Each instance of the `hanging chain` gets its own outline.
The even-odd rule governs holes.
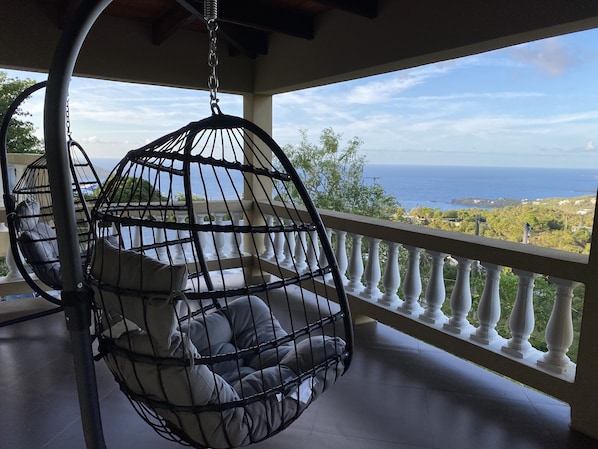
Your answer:
[[[217,74],[218,57],[217,52],[217,34],[218,26],[217,22],[218,6],[217,0],[204,0],[204,17],[207,22],[207,27],[209,34],[209,46],[208,65],[211,71],[208,80],[208,86],[210,94],[210,104],[213,114],[221,113],[220,109],[218,105],[219,100],[217,96],[219,86],[219,82]]]
[[[72,140],[71,128],[70,117],[70,101],[67,97],[66,108],[66,129],[68,140]]]

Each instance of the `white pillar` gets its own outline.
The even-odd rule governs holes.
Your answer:
[[[206,259],[210,259],[210,255],[211,256],[215,255],[212,246],[214,242],[210,241],[208,233],[204,231],[197,231],[197,235],[201,249]],[[197,224],[201,225],[205,224],[205,220],[208,215],[207,213],[197,213],[196,216]]]
[[[268,232],[266,232],[263,237],[264,249],[263,253],[260,255],[265,259],[271,259],[274,255],[274,248],[272,234]],[[268,229],[273,225],[274,219],[272,215],[266,215],[266,225]]]
[[[418,315],[424,310],[418,302],[422,291],[422,285],[420,271],[420,258],[422,250],[423,249],[410,246],[404,246],[408,253],[408,264],[403,285],[403,290],[404,302],[396,309],[404,313],[410,315]]]
[[[295,266],[298,273],[304,272],[307,268],[307,262],[306,264],[307,256],[307,246],[306,231],[299,231],[297,234],[297,241],[295,245],[295,252],[294,250],[295,258]]]
[[[363,236],[357,234],[351,233],[349,234],[352,244],[351,251],[351,255],[348,266],[349,281],[346,287],[347,291],[356,294],[360,293],[364,287],[361,281],[364,269],[362,254],[362,240]]]
[[[169,263],[168,258],[168,252],[166,247],[162,245],[166,242],[166,229],[162,228],[153,228],[152,230],[153,234],[154,242],[161,246],[156,247],[156,257],[157,259],[166,263]],[[158,220],[158,218],[155,219]]]
[[[285,242],[285,249],[284,258],[281,264],[288,266],[293,266],[294,262],[294,256],[296,241],[295,243],[296,233],[293,231],[289,232],[284,232]],[[286,220],[286,225],[290,226],[294,226],[294,221],[290,219]]]
[[[380,298],[381,294],[378,285],[381,277],[379,247],[381,240],[373,237],[366,237],[368,244],[368,250],[367,261],[364,274],[365,288],[362,293],[363,296],[369,299],[375,299]]]
[[[312,271],[316,270],[318,267],[318,262],[320,253],[319,248],[318,236],[317,231],[313,230],[309,232],[309,240],[307,244],[308,245],[307,252],[307,264],[308,268]]]
[[[22,275],[18,269],[15,261],[13,255],[12,251],[9,244],[7,249],[6,258],[5,260],[7,265],[8,271],[7,275],[4,277],[4,281],[18,281],[23,279]]]
[[[501,349],[511,355],[520,358],[525,357],[532,347],[528,340],[534,327],[533,292],[534,282],[538,275],[527,271],[513,269],[513,273],[519,277],[518,291],[509,321],[509,325],[512,337]]]
[[[575,366],[566,355],[574,339],[574,334],[571,310],[573,295],[573,290],[580,284],[577,282],[552,277],[548,280],[557,286],[554,306],[546,328],[545,338],[547,343],[548,352],[537,363],[541,367],[560,374]]]
[[[456,281],[451,296],[450,302],[452,315],[448,322],[443,325],[444,329],[453,333],[462,334],[473,331],[473,327],[467,319],[467,315],[471,309],[472,301],[470,285],[470,276],[472,260],[460,257],[455,257],[458,263],[457,276]]]
[[[218,230],[212,231],[214,244],[214,251],[218,259],[225,258],[228,252],[225,244],[224,235],[219,228]],[[223,220],[225,213],[213,213],[214,217],[214,224],[216,228],[223,226]]]
[[[499,337],[495,328],[500,318],[501,309],[499,292],[500,274],[504,267],[494,264],[483,262],[480,264],[486,269],[486,276],[484,288],[479,303],[477,313],[479,322],[479,326],[476,330],[470,337],[473,341],[486,345],[490,344]]]
[[[400,286],[401,280],[399,268],[398,259],[400,244],[395,242],[384,241],[388,248],[387,262],[384,273],[383,280],[384,293],[379,300],[379,302],[385,305],[394,305],[400,303],[400,299],[397,293]]]
[[[243,238],[243,233],[237,232],[232,232],[231,235],[231,255],[235,256],[237,257],[241,255],[244,247]],[[231,221],[234,226],[240,226],[243,215],[241,212],[231,212]]]
[[[274,234],[274,258],[278,264],[282,264],[285,258],[286,244],[285,246],[286,241],[285,234],[282,230],[280,230]],[[284,226],[284,223],[281,218],[278,218],[280,228]]]
[[[188,244],[181,242],[176,245],[174,250],[175,254],[175,258],[180,261],[186,261],[187,259],[186,253],[188,248]],[[188,232],[181,230],[177,230],[177,239],[182,240],[188,238]],[[181,215],[176,215],[176,223],[185,223],[187,216]]]
[[[346,232],[341,230],[334,230],[336,237],[336,242],[335,255],[337,262],[341,279],[341,280],[345,286],[349,282],[345,275],[348,266],[348,262],[346,248]]]
[[[440,309],[446,298],[446,291],[444,281],[444,260],[447,254],[434,251],[425,251],[432,257],[432,264],[425,296],[426,307],[423,313],[419,315],[420,320],[432,324],[444,323],[448,319]]]

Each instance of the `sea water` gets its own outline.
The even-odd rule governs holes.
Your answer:
[[[419,206],[436,208],[442,210],[465,208],[469,206],[452,202],[464,198],[533,200],[543,198],[569,198],[586,195],[595,195],[598,187],[598,169],[524,168],[502,167],[417,166],[403,165],[366,165],[364,171],[364,181],[367,185],[380,184],[388,194],[393,195],[407,211]],[[93,161],[101,176],[104,180],[117,163],[117,159],[97,159]],[[208,199],[211,191],[208,186],[213,186],[214,197],[219,195],[215,179],[204,179],[208,189]],[[239,178],[234,180],[238,191],[242,191],[242,178],[239,173],[235,173]],[[230,198],[236,196],[234,189],[230,185],[224,193]],[[183,192],[182,179],[179,185],[173,186],[173,192]]]
[[[367,165],[364,171],[365,183],[379,183],[388,194],[394,195],[407,211],[419,206],[437,208],[441,210],[469,207],[452,202],[464,198],[533,200],[543,198],[568,198],[586,195],[596,195],[598,184],[598,169],[523,168],[503,167],[467,167],[449,166]]]

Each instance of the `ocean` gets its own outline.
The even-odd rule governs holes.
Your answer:
[[[596,195],[598,184],[598,169],[523,168],[501,167],[418,166],[401,166],[367,165],[364,172],[366,182],[376,182],[383,186],[388,194],[394,195],[407,211],[419,206],[430,207],[445,210],[470,207],[450,202],[454,200],[464,198],[533,200],[543,198],[568,198],[586,195]]]
[[[408,211],[419,206],[436,208],[442,210],[466,208],[471,206],[451,202],[463,198],[534,200],[542,198],[568,198],[586,195],[595,195],[598,187],[598,169],[523,168],[501,167],[416,166],[402,165],[366,165],[364,172],[364,180],[366,184],[379,183],[388,194],[395,196],[401,205]],[[94,159],[93,163],[98,170],[101,178],[105,178],[119,160],[113,159]],[[174,192],[183,192],[182,184],[174,188]],[[242,185],[240,176],[237,183],[239,190]],[[228,194],[234,195],[231,188]]]

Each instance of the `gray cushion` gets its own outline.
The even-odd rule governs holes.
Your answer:
[[[22,232],[18,239],[19,247],[26,261],[27,261],[38,278],[47,285],[56,289],[62,289],[63,284],[60,266],[58,249],[55,232],[49,225],[43,222],[38,222],[31,230],[27,230]]]
[[[38,222],[40,211],[40,205],[38,201],[32,198],[28,198],[17,205],[15,209],[16,217],[16,226],[19,231],[29,231],[34,229]]]
[[[109,315],[121,315],[148,333],[156,344],[164,348],[170,348],[172,335],[177,326],[176,304],[187,283],[187,269],[185,265],[167,265],[142,254],[116,247],[104,239],[96,241],[92,258],[91,276],[100,282],[100,286],[94,286],[96,303],[102,307]],[[102,288],[103,283],[110,288]]]
[[[199,364],[189,367],[162,365],[131,360],[118,354],[110,354],[107,359],[112,370],[130,389],[151,399],[186,406],[228,403],[269,390],[310,371],[313,363],[319,363],[330,357],[340,356],[345,351],[345,343],[339,338],[316,336],[296,344],[289,342],[261,357],[251,357],[252,366],[233,360],[212,365]],[[246,405],[220,411],[195,413],[157,406],[155,410],[173,426],[201,446],[216,448],[244,446],[267,437],[275,429],[282,429],[297,417],[326,387],[331,385],[343,371],[344,365],[340,362],[316,374],[306,377],[299,385],[293,384],[284,392]],[[171,346],[167,350],[152,343],[153,339],[141,330],[122,335],[117,341],[118,345],[135,352],[162,357],[200,357],[198,347],[207,355],[235,351],[233,342],[243,348],[284,336],[286,332],[271,315],[267,306],[261,299],[251,296],[236,299],[228,303],[227,307],[192,321],[183,333],[173,331]],[[233,383],[226,380],[236,375],[240,378]],[[258,360],[268,365],[256,366]],[[251,316],[256,317],[257,328],[253,322]]]

